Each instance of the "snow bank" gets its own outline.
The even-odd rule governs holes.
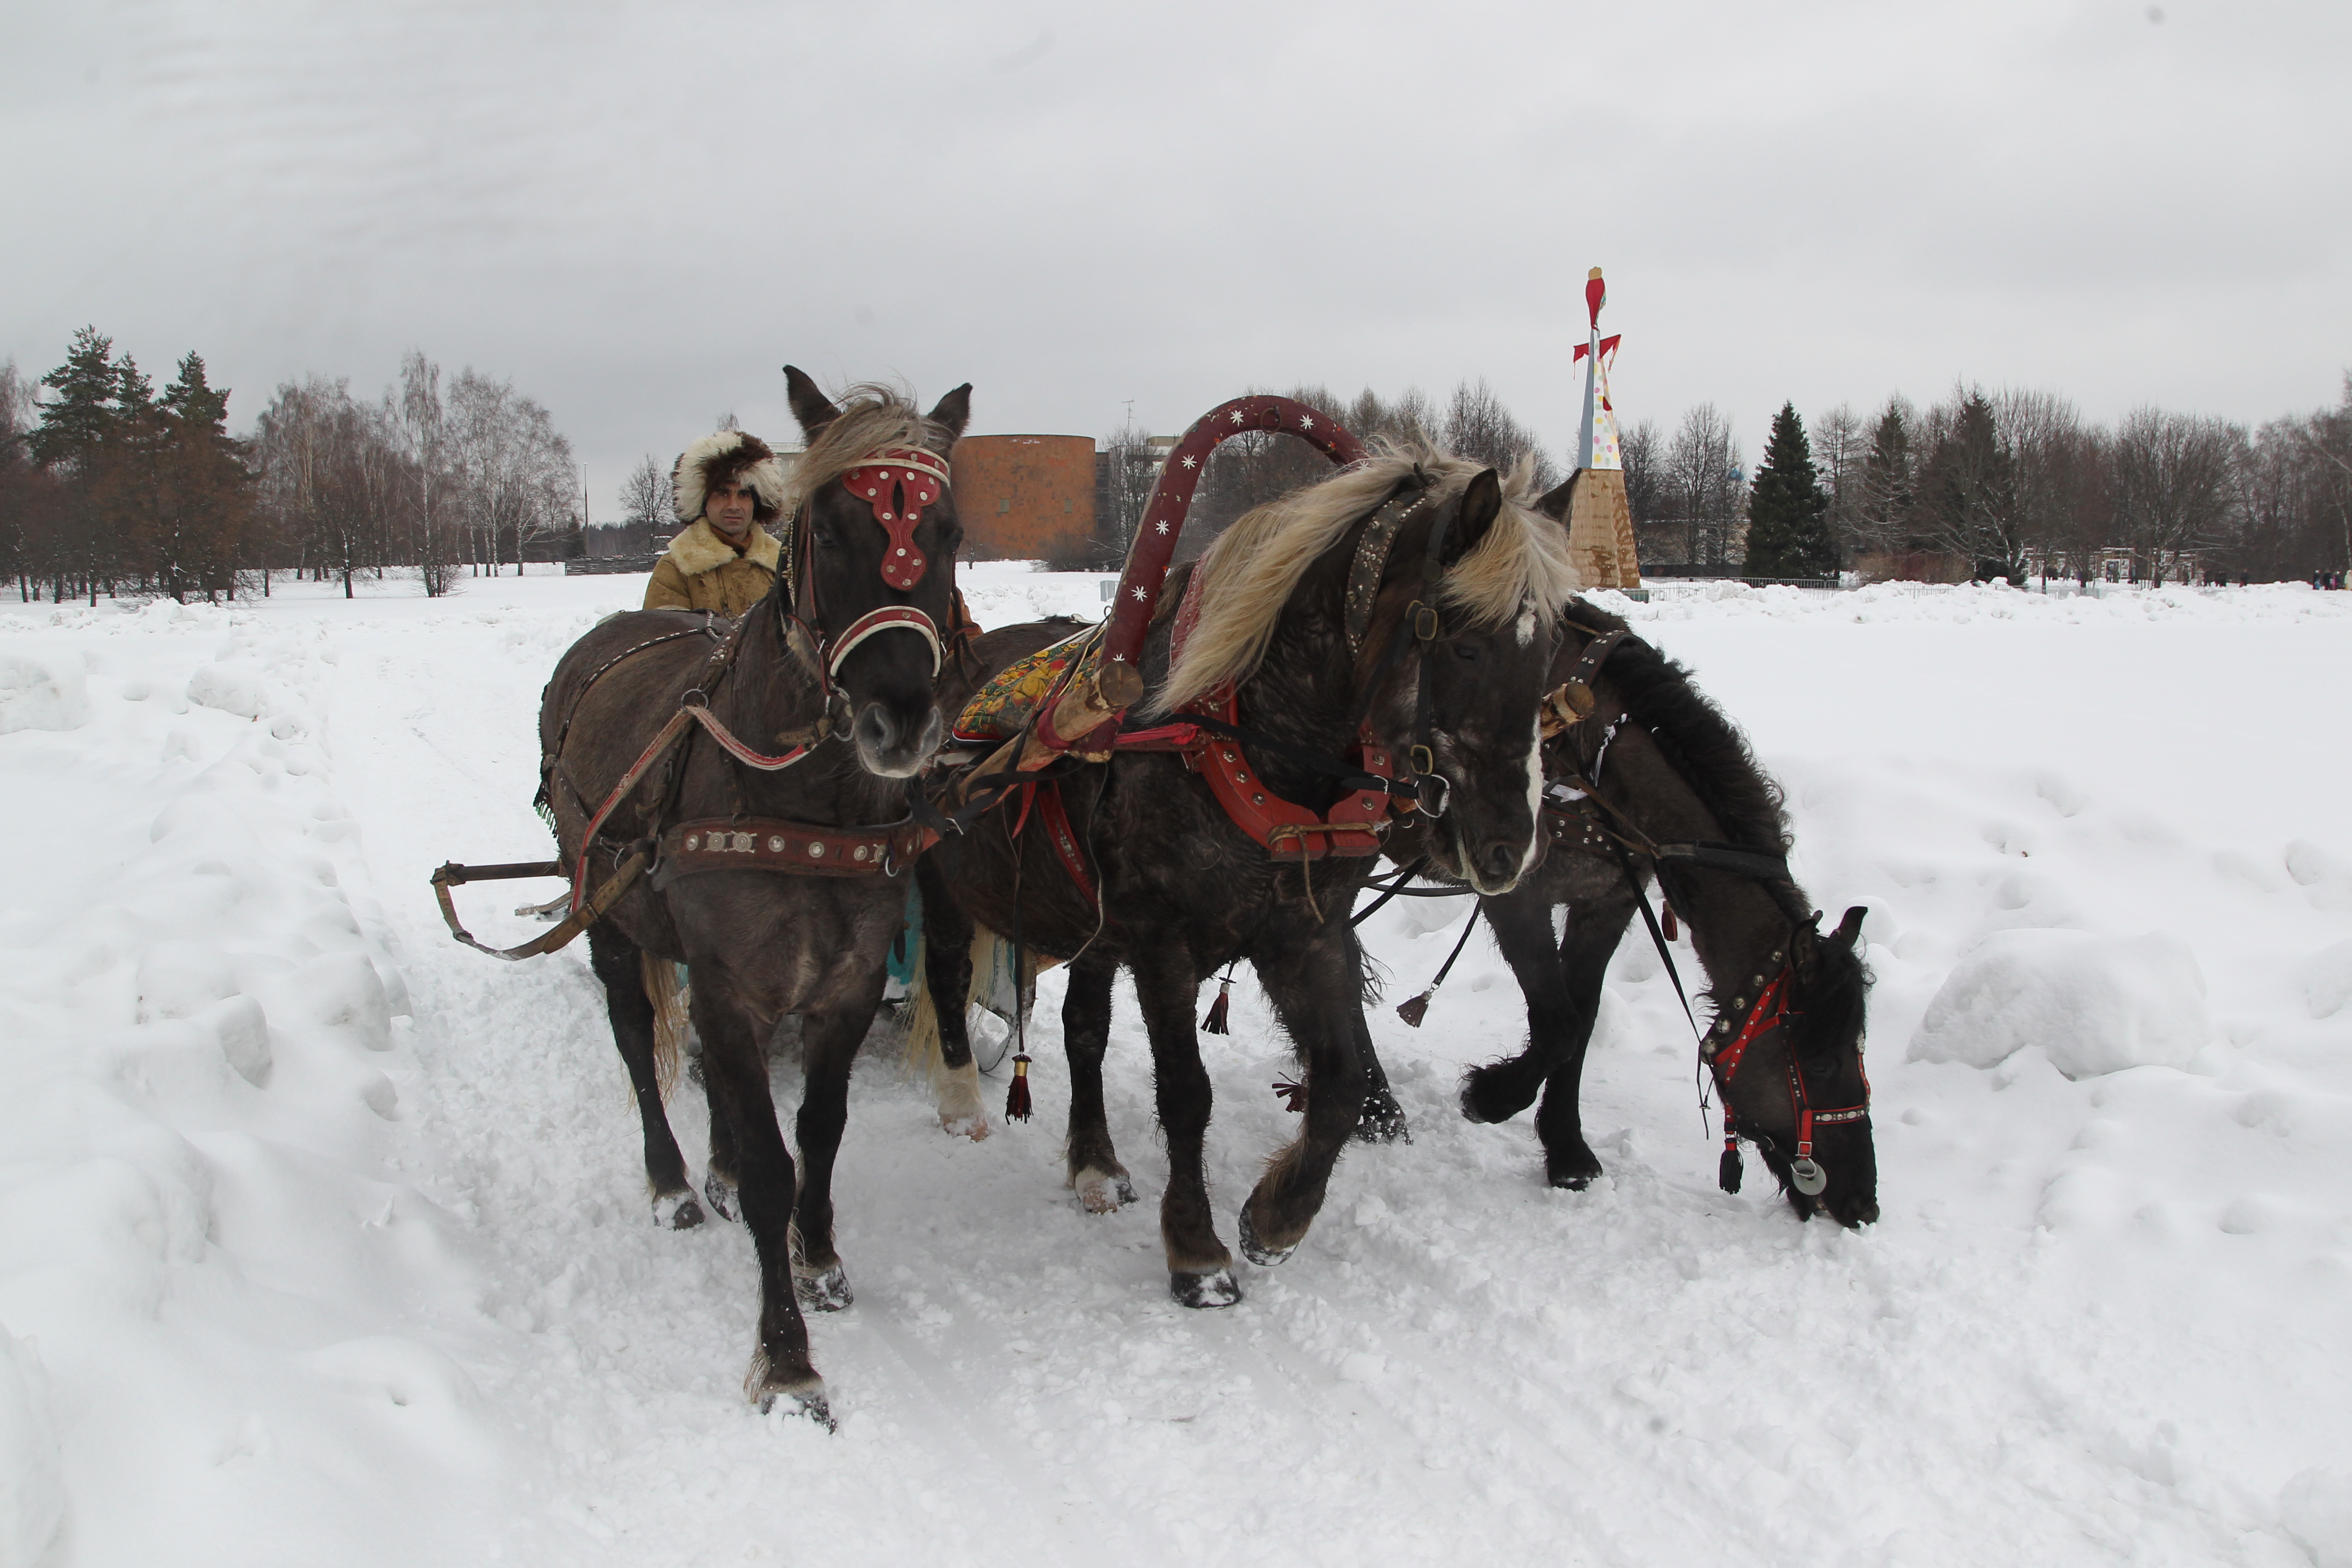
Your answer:
[[[70,653],[35,656],[0,651],[0,734],[25,730],[69,731],[79,727],[87,719],[88,702],[83,661]]]
[[[0,1328],[0,1563],[30,1565],[40,1562],[56,1534],[66,1502],[60,1455],[49,1413],[47,1375],[34,1349]]]
[[[1061,970],[1044,977],[1032,1042],[1037,1120],[951,1140],[880,1050],[860,1059],[835,1193],[856,1306],[810,1323],[843,1426],[833,1438],[741,1405],[756,1265],[740,1226],[663,1233],[647,1223],[636,1121],[583,952],[503,966],[449,942],[424,882],[434,864],[538,858],[534,710],[553,658],[641,581],[467,579],[456,599],[287,589],[265,605],[0,607],[0,657],[80,660],[89,707],[79,728],[0,735],[8,864],[0,906],[0,1549],[81,1568],[169,1562],[626,1563],[1201,1562],[1651,1563],[2352,1563],[2341,1455],[2351,1451],[2352,859],[2340,789],[2352,748],[2276,670],[2352,668],[2352,596],[2288,589],[2048,597],[2003,590],[1677,591],[1619,605],[1736,716],[1788,789],[1800,879],[1819,908],[1864,904],[1883,1222],[1862,1234],[1797,1224],[1764,1184],[1721,1194],[1710,1129],[1694,1114],[1692,1041],[1661,964],[1637,938],[1610,969],[1585,1077],[1585,1129],[1609,1174],[1577,1194],[1546,1189],[1529,1121],[1471,1126],[1453,1106],[1461,1071],[1525,1038],[1519,994],[1490,942],[1473,941],[1422,1031],[1369,1011],[1415,1141],[1348,1152],[1315,1233],[1281,1270],[1244,1268],[1239,1309],[1191,1315],[1166,1300],[1154,1201],[1166,1180],[1148,1049],[1123,983],[1106,1069],[1106,1104],[1141,1201],[1100,1218],[1078,1214],[1062,1183]],[[1217,1099],[1208,1158],[1221,1226],[1297,1123],[1267,1086],[1296,1070],[1246,969],[1227,1036],[1201,1041]],[[1362,929],[1394,1002],[1435,972],[1461,926],[1457,905],[1399,900]],[[988,563],[964,574],[982,622],[1101,611],[1100,579]],[[507,942],[541,931],[491,888],[460,899],[477,931]],[[698,1174],[708,1131],[690,1091],[671,1114]],[[798,1075],[782,1059],[773,1084],[789,1126]]]
[[[2027,1047],[2040,1047],[2067,1077],[2078,1079],[2144,1066],[2186,1067],[2214,1033],[2205,1007],[2205,984],[2193,952],[2178,939],[2158,931],[2119,940],[2075,931],[2020,930],[1995,932],[1954,969],[1930,1004],[1909,1046],[1909,1059],[1992,1068]]]

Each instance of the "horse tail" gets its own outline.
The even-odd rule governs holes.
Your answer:
[[[649,952],[640,951],[641,976],[646,994],[653,1009],[654,1058],[657,1086],[665,1102],[676,1084],[689,1023],[690,988],[680,984],[677,965]]]
[[[906,999],[903,1016],[906,1024],[905,1067],[909,1077],[919,1077],[935,1087],[943,1063],[938,1015],[929,984],[923,935],[919,925],[909,937],[912,973]]]

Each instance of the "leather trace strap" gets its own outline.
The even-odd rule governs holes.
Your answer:
[[[927,845],[927,831],[910,816],[894,823],[872,826],[839,826],[751,816],[689,820],[672,826],[661,835],[655,885],[663,889],[679,876],[719,870],[755,870],[833,877],[896,876],[908,868]]]
[[[494,948],[476,939],[462,924],[454,907],[450,889],[472,881],[567,875],[560,861],[469,868],[451,861],[436,870],[430,879],[444,918],[455,939],[476,950],[504,960],[518,961],[548,953],[565,946],[609,910],[644,872],[650,858],[648,849],[640,847],[623,861],[586,904],[576,906],[562,921],[530,942],[508,949]]]

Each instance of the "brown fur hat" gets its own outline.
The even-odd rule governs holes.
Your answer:
[[[739,479],[754,491],[754,522],[764,525],[780,516],[785,499],[784,473],[772,450],[761,439],[740,431],[724,430],[704,437],[692,443],[674,464],[672,479],[674,511],[680,524],[691,524],[702,517],[709,490],[731,479]]]

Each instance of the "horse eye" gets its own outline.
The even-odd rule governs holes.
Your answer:
[[[1480,652],[1475,645],[1458,642],[1452,645],[1456,657],[1465,662],[1477,662],[1480,658]]]

